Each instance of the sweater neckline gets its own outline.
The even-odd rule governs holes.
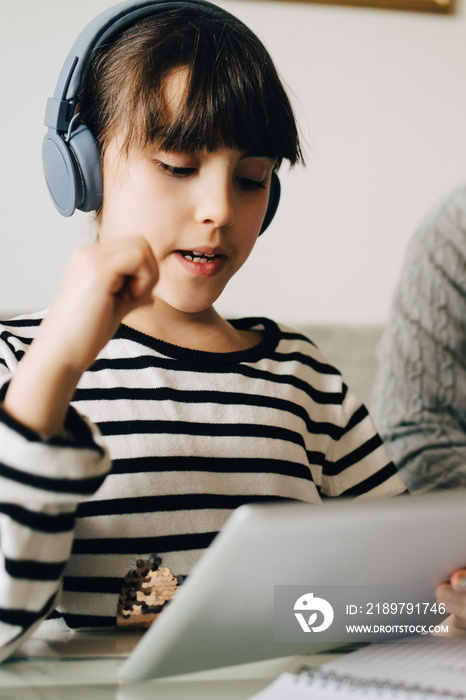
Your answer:
[[[248,349],[224,353],[219,353],[186,348],[158,339],[136,330],[124,324],[121,324],[114,338],[128,339],[150,348],[168,357],[197,365],[228,365],[256,361],[270,355],[276,348],[279,341],[280,333],[278,325],[270,319],[262,317],[248,317],[239,319],[228,319],[229,323],[238,330],[246,331],[251,330],[263,330],[263,336],[259,343]]]

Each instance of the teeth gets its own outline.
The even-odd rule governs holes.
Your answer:
[[[216,256],[214,254],[210,255],[197,251],[192,251],[194,256],[198,257],[207,258],[212,258]]]
[[[199,251],[191,251],[191,253],[184,254],[185,259],[197,263],[205,263],[212,259],[216,257],[215,254],[210,255],[203,253]]]

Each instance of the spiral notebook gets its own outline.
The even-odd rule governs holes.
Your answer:
[[[408,642],[377,643],[348,654],[317,669],[304,670],[297,674],[285,673],[264,690],[253,696],[252,700],[337,700],[466,700],[466,639],[456,639],[429,637],[421,637]]]

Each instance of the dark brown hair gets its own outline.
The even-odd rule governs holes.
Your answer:
[[[93,132],[102,154],[111,140],[117,135],[122,138],[124,149],[156,143],[165,150],[190,151],[201,149],[213,150],[223,146],[275,158],[278,166],[284,158],[292,165],[303,161],[295,119],[289,99],[267,50],[251,30],[233,17],[216,17],[197,8],[167,10],[142,20],[125,31],[96,55],[80,103],[81,118]],[[168,117],[164,95],[164,79],[174,68],[188,67],[185,95],[177,114]]]

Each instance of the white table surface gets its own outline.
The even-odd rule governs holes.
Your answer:
[[[0,665],[0,700],[143,700],[162,698],[170,700],[245,700],[268,685],[283,671],[297,671],[302,665],[316,666],[335,658],[340,654],[302,655],[259,662],[170,678],[123,685],[118,679],[118,670],[140,637],[136,634],[95,631],[85,632],[62,632],[36,635],[24,644],[12,658]]]

